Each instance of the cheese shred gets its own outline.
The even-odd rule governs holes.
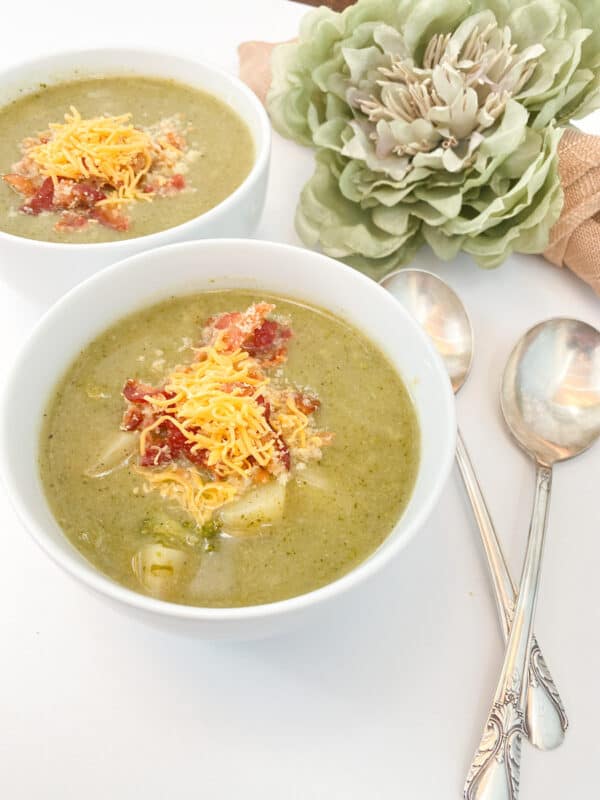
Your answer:
[[[147,421],[139,436],[140,465],[134,469],[144,478],[146,491],[157,490],[162,497],[178,502],[200,526],[210,520],[216,510],[247,491],[253,484],[275,479],[285,482],[289,479],[292,457],[297,463],[321,457],[321,447],[331,442],[331,434],[315,430],[313,421],[296,402],[304,396],[287,385],[274,385],[259,360],[240,348],[232,349],[226,330],[221,330],[211,343],[195,349],[195,361],[178,367],[168,374],[161,389],[142,395]],[[188,457],[182,461],[177,455],[182,453]]]
[[[61,178],[77,181],[92,179],[113,188],[115,192],[97,204],[116,205],[134,200],[152,200],[151,193],[140,190],[140,183],[151,167],[153,160],[153,143],[149,134],[133,126],[130,113],[117,116],[102,116],[84,120],[76,109],[71,106],[70,113],[65,114],[64,123],[50,123],[48,132],[41,135],[41,142],[28,150],[27,155],[37,166],[43,176],[52,178],[55,183]]]
[[[191,365],[179,368],[170,374],[165,385],[166,398],[160,395],[146,397],[147,402],[156,410],[164,413],[142,431],[140,438],[140,452],[144,453],[148,434],[167,420],[178,428],[190,445],[192,452],[207,451],[206,466],[220,478],[232,478],[249,479],[257,464],[264,468],[276,459],[275,434],[264,415],[264,406],[258,400],[268,389],[269,380],[259,369],[256,361],[241,349],[231,353],[219,351],[218,346],[206,346],[199,351],[200,359]]]
[[[140,467],[133,468],[144,480],[148,490],[155,489],[163,499],[173,500],[183,507],[200,527],[209,521],[215,511],[226,503],[234,499],[239,493],[239,488],[227,481],[206,481],[196,470],[173,465],[160,470],[156,470]]]

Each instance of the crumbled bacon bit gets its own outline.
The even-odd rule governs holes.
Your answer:
[[[216,338],[215,332],[222,332],[221,337],[221,341],[226,348],[231,351],[238,349],[241,345],[244,338],[244,334],[241,327],[242,316],[240,312],[224,313],[208,321],[207,326],[205,330],[213,329],[211,339],[213,343]]]
[[[122,391],[123,396],[130,402],[137,403],[146,403],[146,397],[151,396],[163,396],[166,400],[175,397],[173,393],[166,390],[162,387],[155,387],[149,384],[144,383],[135,379],[130,378],[126,382]]]
[[[194,450],[190,443],[175,424],[166,419],[148,434],[146,441],[146,446],[139,462],[140,466],[162,466],[183,457],[197,466],[207,470],[208,450]]]
[[[230,351],[237,349],[245,350],[265,367],[270,367],[283,362],[287,356],[287,347],[285,343],[293,336],[290,328],[277,321],[266,319],[267,315],[273,310],[274,305],[266,303],[259,303],[251,306],[246,312],[227,312],[208,319],[204,337],[212,344],[220,335],[222,344]]]
[[[321,405],[320,400],[314,395],[306,393],[298,392],[294,394],[293,400],[296,406],[300,411],[307,415],[314,413]]]
[[[5,174],[2,179],[16,191],[26,197],[30,197],[36,193],[37,189],[37,184],[30,178],[15,173],[13,174]]]
[[[90,217],[94,219],[104,226],[117,231],[127,231],[129,227],[130,219],[126,216],[120,213],[118,210],[103,206],[95,206],[90,211]]]
[[[181,150],[185,147],[185,139],[181,135],[174,132],[174,131],[170,131],[165,135],[170,145],[175,148]]]
[[[185,177],[181,174],[177,173],[170,179],[169,183],[172,188],[179,191],[185,188],[186,184]]]
[[[138,405],[131,404],[124,413],[121,425],[122,430],[129,431],[134,431],[139,429],[144,421],[145,417],[144,412]]]
[[[71,189],[71,193],[77,205],[86,208],[90,208],[100,201],[106,198],[106,194],[95,184],[91,182],[83,182],[79,183],[74,183]]]
[[[80,229],[86,227],[89,221],[86,216],[70,211],[63,211],[55,227],[57,231],[70,231]]]
[[[280,435],[277,435],[275,439],[275,446],[278,452],[280,460],[284,467],[286,471],[290,472],[291,466],[291,457],[290,450],[288,446]]]
[[[263,412],[266,422],[270,425],[271,406],[269,402],[265,399],[263,395],[259,395],[256,399],[256,401],[259,405],[263,406]]]
[[[172,461],[171,455],[168,447],[152,444],[147,446],[144,452],[140,457],[139,461],[139,465],[144,467],[163,466]]]
[[[249,396],[253,394],[254,388],[250,385],[246,383],[242,382],[236,382],[234,383],[230,383],[222,384],[221,387],[224,392],[235,394],[237,396]]]
[[[259,466],[254,473],[252,479],[255,484],[264,484],[270,481],[272,478],[271,474],[265,469]]]
[[[52,178],[48,177],[43,182],[35,194],[31,197],[21,206],[21,210],[25,213],[33,215],[37,215],[44,211],[50,211],[53,207],[54,187]]]
[[[284,361],[287,356],[287,347],[285,343],[293,336],[290,328],[276,321],[267,319],[244,341],[243,349],[266,366],[274,366]]]
[[[267,423],[275,435],[274,440],[275,448],[278,453],[280,462],[282,463],[286,471],[290,471],[291,467],[291,454],[288,446],[282,437],[281,434],[276,431],[271,422],[271,405],[262,394],[256,398],[256,402],[263,407],[263,413]]]

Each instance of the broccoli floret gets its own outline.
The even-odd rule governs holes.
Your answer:
[[[141,527],[141,534],[166,546],[174,544],[180,545],[185,542],[190,548],[202,542],[204,550],[214,550],[216,546],[216,539],[222,528],[221,522],[215,519],[208,521],[200,528],[192,520],[180,521],[165,513],[158,511],[146,516]]]
[[[220,533],[222,529],[222,524],[219,520],[215,519],[211,519],[202,526],[201,531],[202,536],[207,539],[212,539]]]
[[[142,524],[141,533],[145,536],[150,536],[155,539],[181,540],[185,538],[187,525],[162,512],[156,512],[146,516]]]

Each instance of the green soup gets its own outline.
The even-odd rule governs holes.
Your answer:
[[[372,554],[391,531],[411,496],[419,461],[419,432],[415,411],[404,383],[386,357],[362,333],[331,314],[281,298],[267,298],[289,320],[295,336],[290,340],[287,362],[275,370],[276,378],[293,387],[309,387],[321,400],[315,416],[318,427],[334,433],[333,443],[323,449],[322,458],[301,470],[292,468],[285,490],[283,510],[275,521],[256,517],[245,536],[228,535],[227,530],[200,531],[179,505],[143,488],[143,481],[130,462],[97,477],[90,477],[90,466],[118,428],[124,411],[123,384],[130,376],[155,385],[165,373],[193,357],[190,348],[207,318],[266,298],[235,291],[174,298],[137,313],[112,326],[82,351],[60,383],[47,410],[40,443],[40,473],[54,515],[72,544],[100,571],[133,590],[187,605],[229,607],[267,603],[306,593],[339,578]],[[138,561],[150,552],[156,556],[147,581]]]
[[[161,120],[180,114],[188,127],[187,143],[199,156],[189,165],[185,175],[186,189],[172,196],[157,198],[151,202],[129,203],[126,210],[131,220],[128,231],[117,231],[99,224],[89,224],[79,230],[56,231],[56,214],[45,212],[33,217],[18,210],[24,200],[8,185],[0,180],[0,229],[11,234],[37,240],[67,243],[87,243],[113,241],[146,235],[181,224],[211,209],[234,191],[250,172],[254,159],[254,145],[250,131],[242,119],[227,105],[216,97],[175,81],[131,76],[91,79],[59,84],[19,98],[0,110],[0,174],[12,173],[12,167],[21,157],[19,146],[22,140],[47,129],[50,122],[60,122],[73,105],[84,118],[131,113],[133,125],[150,128]]]

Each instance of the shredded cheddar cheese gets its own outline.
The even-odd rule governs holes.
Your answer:
[[[148,173],[153,161],[153,143],[149,134],[133,126],[130,114],[83,119],[75,108],[71,107],[70,113],[65,114],[65,123],[50,123],[48,132],[42,135],[42,141],[28,150],[27,155],[37,166],[43,176],[52,178],[55,183],[60,178],[78,181],[94,178],[116,190],[98,204],[117,205],[135,200],[152,200],[151,193],[141,191],[139,187],[141,179]]]
[[[124,392],[132,404],[133,417],[124,416],[124,421],[140,430],[139,443],[140,461],[135,470],[144,478],[146,491],[158,491],[162,497],[178,502],[200,526],[209,521],[217,509],[246,492],[252,486],[272,479],[285,483],[289,478],[293,460],[298,463],[321,457],[321,447],[331,441],[331,434],[316,431],[311,414],[318,406],[318,400],[312,395],[300,392],[266,371],[272,363],[273,351],[250,355],[243,342],[265,323],[276,353],[282,352],[273,322],[263,323],[274,306],[264,303],[251,306],[247,311],[221,315],[213,327],[206,327],[203,347],[192,348],[196,356],[191,363],[177,367],[168,374],[160,388],[129,381]]]
[[[159,470],[153,470],[146,468],[136,467],[135,471],[143,477],[148,489],[155,489],[165,499],[174,500],[183,507],[200,527],[210,519],[214,511],[235,498],[239,494],[240,488],[227,481],[206,481],[197,471],[174,466],[170,466]]]
[[[232,353],[223,352],[214,346],[206,346],[199,351],[200,360],[189,366],[180,368],[169,375],[164,389],[175,396],[169,399],[159,396],[147,397],[149,404],[160,411],[169,412],[160,416],[149,426],[143,430],[140,439],[140,452],[144,452],[148,434],[167,420],[174,424],[190,443],[193,452],[208,450],[207,465],[221,478],[237,477],[248,480],[257,465],[266,468],[276,457],[273,431],[265,418],[263,406],[256,399],[267,390],[269,380],[260,370],[256,361],[245,352],[238,350]],[[241,383],[249,394],[237,394],[237,388]]]
[[[299,409],[294,400],[293,396],[289,395],[286,399],[285,405],[276,416],[276,420],[290,446],[296,446],[302,448],[307,447],[307,437],[306,432],[309,421],[308,416]]]

